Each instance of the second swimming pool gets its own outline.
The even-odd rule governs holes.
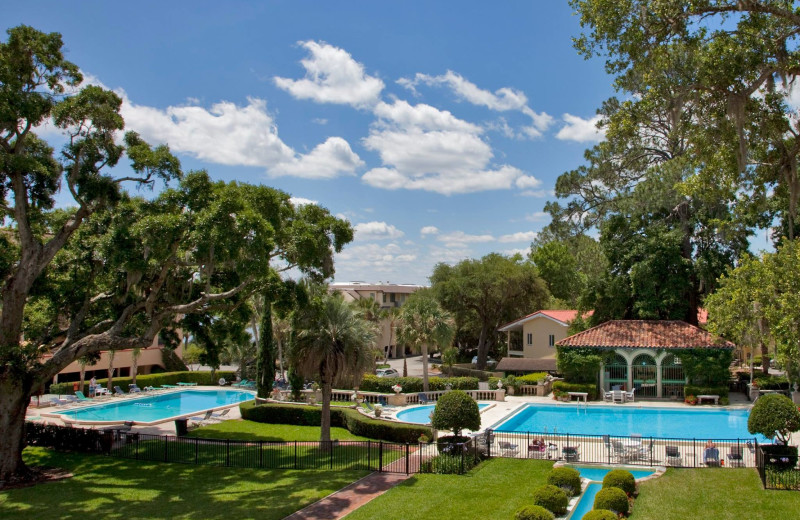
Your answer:
[[[425,406],[420,406],[401,411],[396,414],[397,419],[401,421],[419,424],[430,424],[430,415],[433,411],[436,405],[423,405]],[[482,410],[490,405],[486,403],[479,403],[478,406],[480,410]]]

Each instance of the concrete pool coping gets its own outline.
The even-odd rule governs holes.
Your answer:
[[[115,404],[125,402],[131,402],[158,396],[173,394],[184,392],[219,390],[237,391],[250,393],[255,398],[255,392],[236,388],[213,386],[196,386],[192,387],[176,388],[155,392],[138,392],[133,395],[128,394],[118,397],[112,397],[93,403],[80,402],[80,405],[67,408],[55,408],[59,411],[40,413],[41,417],[61,420],[66,425],[104,426],[121,425],[127,423],[137,426],[149,427],[161,425],[181,419],[185,419],[212,411],[221,411],[226,409],[237,408],[243,402],[249,402],[247,400],[200,410],[147,422],[143,421],[128,421],[124,420],[104,421],[80,420],[81,418],[65,417],[64,412],[88,410],[105,406],[109,404]]]

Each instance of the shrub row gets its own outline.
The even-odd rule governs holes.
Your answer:
[[[581,491],[581,479],[579,471],[568,467],[559,467],[553,469],[548,476],[547,483],[561,489],[569,496],[577,496]]]
[[[553,383],[553,389],[554,393],[559,392],[584,392],[588,394],[588,400],[597,400],[599,395],[598,390],[596,385],[592,383],[571,383],[564,381],[557,381]]]
[[[187,371],[185,372],[167,372],[155,374],[141,375],[137,375],[137,385],[141,388],[148,386],[158,386],[166,384],[170,384],[174,385],[178,382],[194,382],[200,385],[217,385],[220,378],[224,378],[229,381],[235,380],[235,372],[229,371],[217,371],[212,379],[211,372]],[[70,395],[74,394],[74,385],[80,382],[64,382],[50,385],[50,393],[61,395]],[[113,386],[120,386],[123,390],[127,390],[128,386],[132,381],[132,377],[115,377],[113,380]],[[88,395],[89,389],[89,380],[84,383],[83,393]],[[107,379],[97,379],[98,385],[104,387],[107,383]]]
[[[684,395],[686,396],[693,395],[691,396],[704,395],[718,395],[722,398],[728,398],[729,394],[728,387],[726,386],[712,387],[703,387],[691,385],[686,385],[684,389]]]
[[[524,385],[535,385],[546,378],[548,374],[545,372],[538,372],[529,374],[521,376],[509,375],[503,378],[495,377],[488,378],[490,390],[497,388],[497,382],[502,380],[504,388],[513,387],[518,390]]]
[[[380,378],[374,375],[365,375],[359,387],[361,391],[373,392],[392,393],[393,391],[391,387],[399,384],[402,388],[403,393],[414,393],[423,392],[423,385],[422,378],[414,377],[386,378]],[[432,377],[429,380],[429,391],[444,391],[449,383],[454,390],[478,390],[478,378],[474,377],[452,377],[448,378]]]
[[[633,496],[636,491],[636,483],[633,475],[630,471],[619,469],[610,471],[606,474],[603,480],[603,488],[614,487],[621,489],[629,496]]]
[[[560,516],[566,514],[569,499],[566,493],[558,487],[548,484],[535,489],[533,493],[533,500],[534,504],[543,507],[551,512],[556,516]]]
[[[487,381],[490,377],[495,377],[499,372],[483,371],[477,369],[461,366],[455,366],[449,367],[442,365],[442,370],[447,372],[450,376],[470,377],[474,377],[482,381]]]
[[[395,423],[369,418],[350,408],[331,408],[331,425],[345,428],[353,434],[365,437],[389,442],[410,443],[416,443],[419,438],[423,434],[431,439],[432,433],[429,427]],[[245,402],[240,405],[242,418],[256,422],[272,424],[289,424],[305,426],[319,426],[321,422],[321,408],[313,406],[281,404],[269,404],[256,406],[254,402]]]
[[[422,473],[445,474],[462,474],[471,470],[481,459],[471,456],[470,454],[458,455],[441,454],[422,462],[420,470]]]
[[[519,509],[515,514],[514,519],[517,520],[554,520],[554,515],[546,509],[537,505],[530,506],[525,506]]]
[[[759,389],[770,390],[787,390],[790,388],[788,379],[784,376],[760,376],[754,379],[754,383]]]
[[[113,442],[113,433],[85,428],[75,428],[27,422],[26,427],[26,441],[29,446],[37,446],[51,448],[61,451],[74,451],[86,453],[109,453]]]
[[[618,515],[622,515],[627,516],[630,505],[628,497],[624,491],[615,487],[605,487],[596,494],[593,509],[606,510],[612,511]]]

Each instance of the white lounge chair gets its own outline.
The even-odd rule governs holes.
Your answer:
[[[630,392],[625,392],[625,397],[626,401],[630,401],[633,402],[635,401],[634,396],[634,395],[636,388],[634,388],[629,391]]]
[[[612,393],[613,395],[612,399],[614,403],[625,403],[625,397],[626,393],[621,390],[613,390]]]

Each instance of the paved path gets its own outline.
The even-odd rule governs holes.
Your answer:
[[[413,475],[390,473],[382,473],[374,472],[342,489],[288,516],[283,520],[333,520],[342,518],[349,513],[365,504]]]

